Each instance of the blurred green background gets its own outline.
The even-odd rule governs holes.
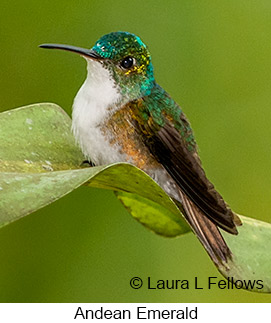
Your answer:
[[[72,53],[40,50],[37,45],[46,42],[55,42],[71,44],[83,47],[91,47],[100,36],[111,31],[124,30],[137,34],[147,43],[151,51],[157,80],[183,108],[192,124],[200,149],[200,154],[207,173],[217,188],[236,212],[270,222],[271,171],[271,126],[271,0],[236,0],[204,1],[192,0],[160,1],[102,0],[66,1],[0,1],[0,17],[1,111],[32,103],[48,101],[58,103],[70,114],[74,97],[85,78],[85,61]],[[151,233],[131,218],[110,191],[81,187],[61,200],[0,230],[0,302],[271,302],[271,296],[238,290],[163,290],[131,289],[128,281],[135,275],[145,280],[149,275],[154,279],[187,279],[192,281],[196,275],[200,281],[205,281],[207,276],[220,276],[195,237],[191,233],[176,239],[165,239]]]

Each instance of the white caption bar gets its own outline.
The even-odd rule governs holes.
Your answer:
[[[17,304],[10,304],[0,304],[0,322],[7,323],[19,322],[36,323],[43,323],[54,322],[61,323],[95,321],[99,322],[104,321],[111,321],[126,322],[138,320],[145,322],[150,320],[182,322],[186,321],[215,323],[232,322],[262,322],[270,322],[270,313],[271,307],[269,303],[259,304],[252,304],[246,303],[236,304],[228,303],[224,304],[218,303],[207,304],[197,303],[190,303],[186,304],[178,303],[86,303],[77,304],[75,303],[45,304]]]

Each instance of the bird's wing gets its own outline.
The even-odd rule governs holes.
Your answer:
[[[214,223],[228,232],[234,234],[238,234],[235,223],[238,223],[238,218],[227,205],[211,183],[207,178],[201,164],[191,136],[192,132],[188,122],[184,115],[176,104],[174,108],[180,110],[178,121],[179,125],[173,120],[172,115],[168,115],[164,112],[159,114],[159,122],[155,121],[157,118],[157,111],[164,111],[160,108],[153,111],[149,109],[150,103],[143,99],[139,106],[141,110],[139,113],[145,112],[145,121],[140,123],[139,127],[144,133],[143,139],[148,147],[150,152],[164,167],[178,185],[183,193],[194,203],[196,207]],[[165,102],[160,100],[157,104],[164,104]]]

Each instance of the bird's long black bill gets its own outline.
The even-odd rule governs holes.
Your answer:
[[[83,56],[88,57],[92,59],[94,59],[99,60],[104,59],[94,51],[90,49],[87,49],[69,45],[61,44],[43,44],[39,45],[40,48],[51,49],[57,49],[69,51],[77,53]]]

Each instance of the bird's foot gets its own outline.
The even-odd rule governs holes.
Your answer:
[[[96,165],[94,163],[88,160],[84,160],[81,164],[81,166],[95,167],[94,166]]]

